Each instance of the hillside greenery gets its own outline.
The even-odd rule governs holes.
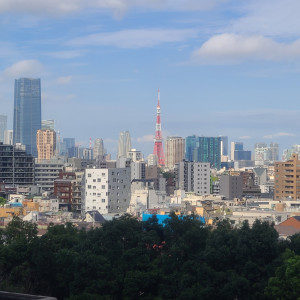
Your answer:
[[[50,225],[47,233],[38,238],[36,225],[16,218],[4,229],[0,233],[0,290],[52,296],[62,299],[75,300],[118,299],[235,299],[297,299],[300,294],[300,235],[295,235],[288,241],[279,241],[277,231],[267,223],[258,221],[250,228],[246,221],[240,229],[233,229],[228,221],[222,221],[214,228],[204,226],[193,216],[179,218],[173,214],[164,226],[158,224],[156,216],[145,223],[129,216],[107,222],[103,226],[89,231],[79,230],[70,224],[62,225]]]

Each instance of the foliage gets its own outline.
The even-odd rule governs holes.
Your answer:
[[[296,299],[300,292],[299,273],[300,275],[299,236],[292,237],[290,242],[281,243],[278,239],[278,235],[274,228],[265,222],[256,221],[251,228],[246,221],[240,229],[234,229],[228,221],[219,222],[215,229],[205,226],[194,216],[177,217],[174,213],[162,227],[155,216],[143,223],[127,215],[118,219],[105,223],[102,228],[97,228],[87,231],[77,230],[72,224],[60,225],[50,225],[46,234],[37,238],[37,229],[35,225],[16,218],[4,229],[0,233],[0,288],[4,290],[36,294],[43,294],[69,300],[126,299],[258,299]]]

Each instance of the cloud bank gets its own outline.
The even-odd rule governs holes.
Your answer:
[[[225,34],[216,35],[212,37],[193,53],[193,58],[202,64],[219,64],[238,63],[250,60],[281,61],[290,61],[300,58],[300,39],[290,43],[280,43],[275,41],[270,38],[255,35],[251,36],[223,33]]]

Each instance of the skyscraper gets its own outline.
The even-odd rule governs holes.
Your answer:
[[[23,143],[26,147],[26,152],[33,155],[33,156],[37,156],[36,139],[37,130],[41,129],[41,84],[40,79],[21,78],[15,80],[14,101],[13,141],[14,143]]]
[[[221,137],[199,137],[194,135],[186,138],[186,161],[203,162],[209,162],[212,168],[220,169],[221,165]]]
[[[93,154],[93,159],[99,160],[103,159],[104,155],[104,146],[103,139],[99,138],[97,138],[94,143]]]
[[[128,153],[131,149],[131,139],[129,131],[124,131],[120,132],[118,144],[118,158],[123,157],[128,157]]]
[[[5,115],[0,115],[0,142],[4,142],[4,134],[7,129],[7,116]]]

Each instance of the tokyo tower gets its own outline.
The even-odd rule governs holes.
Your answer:
[[[164,166],[165,164],[165,158],[163,148],[161,127],[160,108],[160,92],[158,88],[158,102],[157,107],[156,126],[156,130],[154,142],[155,142],[154,147],[153,154],[158,156],[158,162],[159,166]]]

